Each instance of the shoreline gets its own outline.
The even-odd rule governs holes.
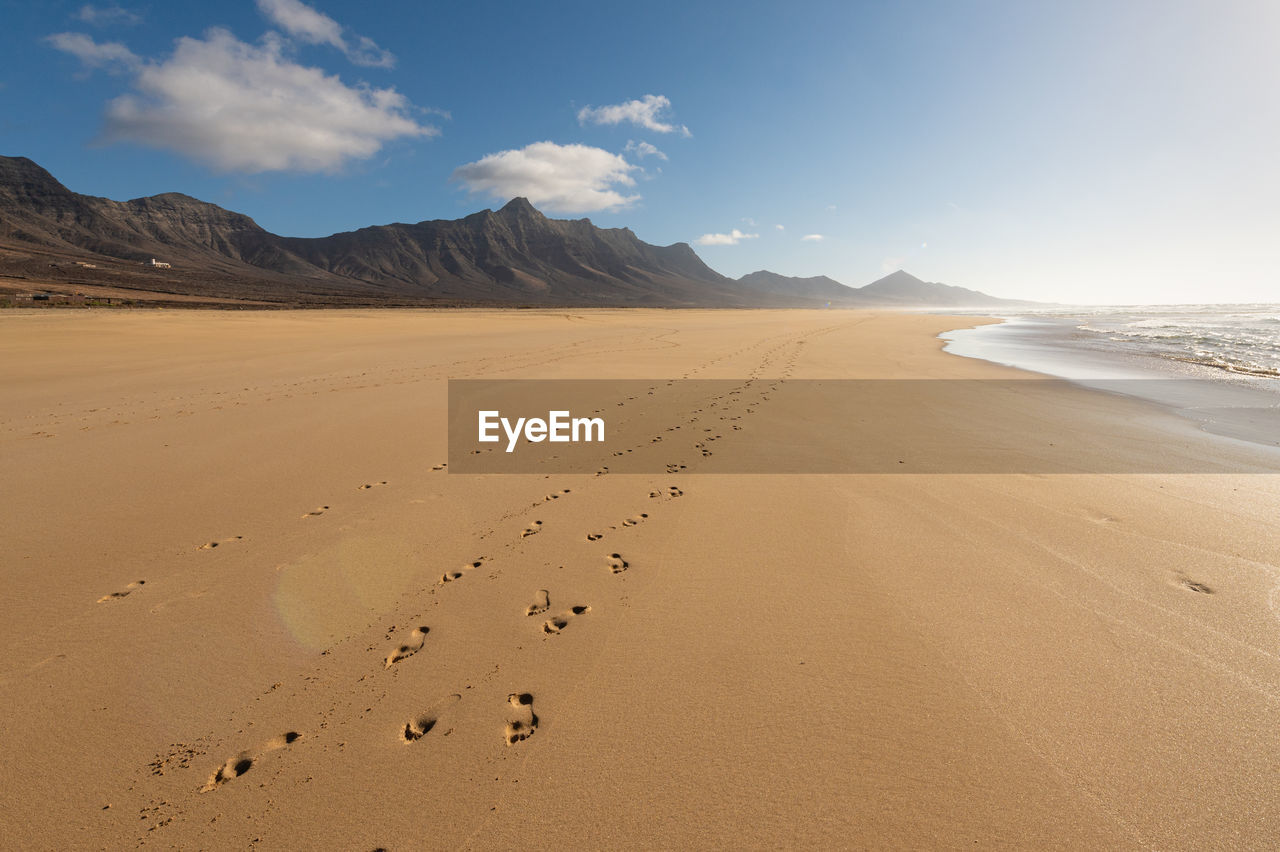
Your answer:
[[[1165,358],[1156,353],[1138,354],[1091,345],[1076,331],[1078,321],[1067,318],[1018,315],[992,316],[999,323],[951,330],[938,336],[944,342],[943,351],[959,357],[976,359],[1062,379],[1100,391],[1122,394],[1154,403],[1177,415],[1195,422],[1207,433],[1269,448],[1280,447],[1280,380],[1231,372],[1215,367]]]

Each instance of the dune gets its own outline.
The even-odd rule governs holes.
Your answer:
[[[1066,434],[1103,461],[1132,450],[1143,463],[1090,474],[1000,473],[779,474],[715,472],[784,447],[782,398],[752,398],[753,414],[653,435],[649,473],[451,474],[446,383],[451,379],[843,379],[1030,380],[1030,374],[942,353],[937,333],[983,320],[874,311],[153,311],[8,311],[0,315],[0,549],[6,591],[1,609],[0,822],[9,848],[263,848],[428,849],[536,847],[1263,848],[1273,845],[1280,802],[1273,794],[1280,667],[1274,644],[1280,477],[1237,472],[1266,458],[1135,400],[1089,391],[981,395],[949,401],[946,417],[961,424],[983,417],[1021,435]],[[880,412],[866,434],[891,436],[898,416]],[[1207,458],[1229,460],[1222,473],[1188,473]]]

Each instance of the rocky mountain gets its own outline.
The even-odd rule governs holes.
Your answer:
[[[709,268],[686,242],[657,247],[641,240],[629,229],[598,229],[589,219],[557,220],[544,216],[525,199],[517,197],[497,211],[485,210],[460,219],[381,225],[319,238],[285,238],[262,229],[249,217],[175,192],[123,201],[76,194],[27,157],[0,157],[0,289],[31,281],[87,289],[96,287],[219,301],[248,300],[256,304],[638,306],[662,307],[975,306],[1001,302],[976,291],[921,281],[901,270],[863,288],[851,288],[827,277],[793,278],[762,270],[733,281]],[[172,265],[164,269],[143,265],[152,257]]]
[[[139,263],[153,257],[173,257],[176,263],[197,263],[212,271],[235,273],[274,271],[295,273],[306,272],[298,259],[281,256],[272,236],[250,218],[175,192],[123,202],[73,193],[30,159],[0,157],[0,243],[16,243],[78,253],[84,252]]]
[[[780,295],[785,294],[798,298],[829,301],[833,306],[852,307],[974,307],[1031,305],[1036,303],[997,298],[977,291],[957,286],[923,281],[902,270],[898,270],[863,287],[853,288],[825,276],[806,278],[784,276],[766,271],[753,272],[737,280],[744,286]]]
[[[924,281],[900,269],[856,290],[860,299],[869,304],[941,307],[982,307],[996,305],[1028,305],[1034,303],[997,298],[978,291],[957,286]]]
[[[826,276],[805,277],[790,277],[764,270],[760,270],[743,276],[737,280],[742,285],[757,291],[780,295],[786,295],[823,302],[828,301],[844,304],[855,297],[855,290]]]
[[[515,198],[498,211],[485,210],[461,219],[377,226],[319,239],[282,238],[279,244],[317,268],[333,274],[394,288],[425,288],[444,298],[571,304],[654,305],[702,305],[739,302],[739,292],[732,281],[708,268],[686,243],[660,247],[640,241],[629,229],[599,229],[588,220],[550,220],[524,198]]]
[[[321,238],[284,238],[260,228],[251,218],[181,194],[171,193],[121,202],[73,193],[30,159],[0,157],[0,274],[15,266],[56,279],[49,269],[69,268],[84,279],[86,263],[121,274],[153,257],[172,264],[171,272],[137,271],[129,283],[138,288],[223,296],[247,295],[285,302],[329,300],[383,303],[576,305],[725,306],[776,304],[780,300],[742,287],[706,266],[685,242],[661,248],[641,241],[628,229],[599,229],[588,220],[551,220],[519,197],[497,211],[486,210],[461,219],[377,226]]]

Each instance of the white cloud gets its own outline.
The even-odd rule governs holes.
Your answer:
[[[307,43],[329,45],[343,52],[349,60],[357,65],[388,68],[394,66],[395,58],[390,52],[382,50],[370,38],[352,34],[355,44],[350,44],[344,34],[344,27],[333,19],[299,0],[257,0],[258,9],[273,23],[295,38]]]
[[[531,144],[522,149],[494,153],[455,169],[451,178],[464,184],[470,192],[489,195],[501,200],[522,196],[535,205],[554,212],[587,212],[625,207],[640,199],[639,195],[623,195],[614,186],[632,187],[635,183],[630,173],[639,168],[618,155],[601,149],[579,144],[561,145],[548,141]]]
[[[72,17],[90,26],[105,26],[114,25],[131,26],[139,24],[142,19],[140,15],[117,5],[102,7],[96,7],[92,5],[83,5]]]
[[[784,231],[785,230],[785,226],[781,224],[777,224],[773,227],[780,231]]]
[[[357,65],[368,67],[390,68],[395,65],[396,57],[389,51],[381,49],[372,39],[364,36],[356,36],[356,46],[347,50],[346,55],[349,60]]]
[[[837,205],[833,204],[828,204],[825,209],[828,211],[836,211],[837,209]]]
[[[733,229],[728,234],[716,233],[710,233],[702,235],[694,241],[700,245],[737,245],[742,239],[754,239],[758,238],[758,234],[750,234],[741,232],[737,229]]]
[[[620,104],[597,107],[585,107],[578,112],[579,122],[583,124],[589,123],[607,125],[616,125],[627,122],[639,125],[654,132],[665,133],[679,132],[687,138],[692,133],[683,125],[677,126],[660,119],[659,115],[670,109],[671,103],[667,97],[660,95],[646,95],[638,100],[633,100]]]
[[[142,61],[126,46],[117,42],[98,43],[85,34],[68,32],[50,35],[45,40],[55,48],[75,56],[88,68],[104,68],[113,73],[122,73],[138,68]]]
[[[824,240],[825,236],[821,234],[808,234],[801,237],[801,241],[819,242]]]
[[[254,173],[271,170],[334,171],[350,159],[372,156],[390,139],[432,136],[439,132],[410,118],[411,103],[392,88],[350,87],[318,68],[302,66],[282,56],[282,39],[269,33],[259,46],[241,42],[225,29],[214,28],[201,39],[180,37],[170,58],[139,63],[136,57],[119,59],[136,72],[135,91],[108,102],[105,135],[108,140],[126,140],[176,151],[224,170]]]
[[[638,142],[634,141],[628,141],[623,151],[634,154],[637,158],[642,158],[646,156],[655,156],[664,161],[668,160],[667,155],[648,142],[642,141]]]
[[[257,0],[257,7],[268,19],[294,37],[311,44],[327,44],[342,50],[347,49],[342,34],[344,28],[333,19],[297,0]]]

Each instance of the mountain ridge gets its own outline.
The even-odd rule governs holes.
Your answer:
[[[498,210],[484,209],[458,219],[375,225],[322,237],[285,237],[268,232],[248,216],[176,191],[119,201],[72,192],[38,164],[26,157],[0,157],[0,277],[114,287],[184,296],[251,299],[269,304],[598,306],[603,307],[848,307],[916,303],[911,300],[941,292],[954,302],[956,291],[998,301],[972,291],[924,283],[910,275],[889,287],[881,282],[854,289],[824,276],[792,278],[763,270],[733,280],[710,268],[686,241],[660,247],[640,240],[630,228],[598,228],[588,219],[550,219],[524,197],[513,198]],[[166,268],[145,266],[153,258],[172,264]]]
[[[937,282],[926,282],[900,269],[861,287],[851,287],[826,276],[800,277],[786,276],[763,269],[743,276],[737,279],[746,286],[768,288],[774,292],[784,292],[815,299],[829,299],[832,304],[847,307],[970,307],[1033,305],[1038,303],[994,297],[976,290]]]
[[[646,244],[628,229],[598,229],[588,220],[552,220],[520,197],[498,210],[484,210],[459,219],[376,225],[319,238],[282,237],[262,229],[252,218],[176,192],[119,201],[74,193],[31,159],[0,156],[0,248],[10,255],[0,259],[0,272],[22,278],[59,277],[47,270],[73,265],[77,278],[92,277],[85,269],[102,267],[127,278],[127,266],[156,258],[172,264],[171,270],[133,274],[129,283],[139,289],[222,297],[252,294],[275,301],[384,303],[645,306],[759,306],[775,301],[739,288],[734,281],[710,269],[685,242],[663,247]]]

